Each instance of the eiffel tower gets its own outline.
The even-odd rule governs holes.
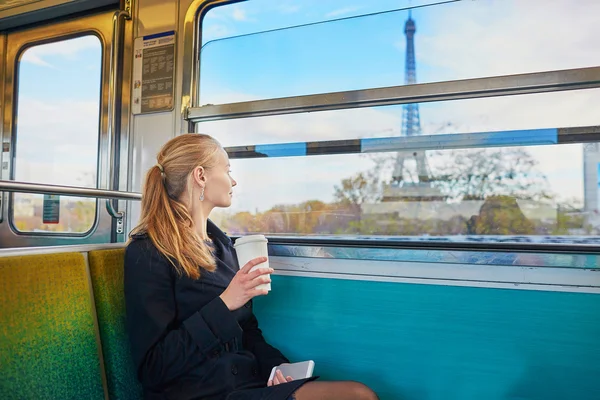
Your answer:
[[[397,155],[391,183],[384,190],[382,202],[399,201],[423,201],[442,200],[446,198],[436,188],[431,186],[431,174],[424,151],[399,151]],[[409,16],[404,29],[406,37],[405,84],[416,84],[416,67],[414,43],[414,37],[416,30],[416,25],[409,10]],[[418,102],[403,105],[402,124],[402,131],[401,135],[406,137],[417,136],[421,134],[421,127]],[[410,180],[405,180],[405,165],[410,160],[414,160],[416,164],[416,170],[417,176]]]

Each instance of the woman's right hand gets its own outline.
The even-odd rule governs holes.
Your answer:
[[[220,297],[230,311],[236,310],[240,308],[250,300],[256,296],[261,295],[267,295],[268,289],[256,289],[256,286],[272,282],[268,275],[275,271],[270,268],[258,268],[250,273],[250,271],[253,267],[267,261],[267,257],[260,257],[251,260],[240,269]]]

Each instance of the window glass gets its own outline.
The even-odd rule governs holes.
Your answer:
[[[439,102],[419,103],[416,108],[419,115],[420,135],[456,134],[482,132],[524,130],[546,128],[561,128],[600,125],[600,114],[592,104],[600,104],[600,89],[581,90],[483,98]],[[403,136],[403,105],[351,109],[214,121],[207,121],[196,124],[196,131],[216,135],[224,146],[232,146],[280,143]]]
[[[14,179],[18,181],[96,188],[97,182],[102,51],[100,40],[95,36],[86,36],[30,47],[22,53],[18,67],[18,78],[17,109],[15,129],[15,150]],[[13,197],[13,224],[19,232],[86,233],[93,227],[96,216],[96,199],[16,193]]]
[[[203,47],[201,51],[200,104],[215,104],[379,87],[504,75],[595,66],[600,64],[600,28],[596,16],[600,14],[600,1],[542,0],[489,0],[445,2],[390,1],[365,2],[352,6],[345,0],[312,0],[277,2],[266,0],[254,0],[214,8],[207,13],[202,22]],[[407,43],[406,24],[409,17],[414,23],[414,79],[409,79],[407,72]]]
[[[235,156],[235,146],[260,145],[255,151],[269,154],[268,158],[232,159],[232,169],[238,185],[234,190],[234,205],[213,215],[232,233],[259,232],[290,235],[323,235],[450,236],[455,240],[486,236],[536,236],[547,242],[548,237],[565,236],[573,240],[599,234],[598,166],[600,162],[600,149],[596,143],[541,145],[562,142],[558,128],[600,126],[600,116],[589,104],[600,103],[600,89],[582,90],[419,104],[422,133],[431,136],[422,147],[423,163],[412,152],[404,154],[387,150],[357,154],[298,156],[304,141],[362,139],[361,150],[366,151],[370,138],[402,138],[402,105],[206,122],[196,124],[197,131],[214,135]],[[491,140],[461,140],[461,148],[448,148],[439,140],[450,137],[462,138],[483,135]],[[526,222],[512,226],[514,215],[486,216],[487,210],[496,208],[515,213]],[[427,172],[426,180],[419,172],[420,165],[425,165]],[[404,157],[400,177],[397,168],[400,156]],[[502,147],[507,141],[517,147]],[[505,138],[503,143],[492,138]]]
[[[417,158],[405,153],[401,181],[394,178],[400,153],[394,152],[322,156],[239,159],[231,160],[233,177],[239,182],[234,189],[234,200],[231,208],[215,211],[211,217],[232,235],[256,232],[283,235],[425,237],[445,237],[451,240],[517,240],[527,236],[528,240],[547,242],[558,236],[579,242],[600,243],[600,222],[598,218],[598,167],[600,163],[600,147],[595,143],[586,145],[576,144],[436,150],[424,152],[428,181],[421,180]],[[596,168],[585,168],[588,163]]]

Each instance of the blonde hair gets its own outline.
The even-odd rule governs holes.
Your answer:
[[[187,189],[191,202],[190,174],[198,166],[208,169],[214,167],[216,160],[215,156],[221,148],[220,144],[212,137],[202,134],[184,134],[169,140],[161,149],[157,156],[158,163],[147,172],[142,194],[140,223],[132,230],[130,236],[146,233],[159,252],[169,260],[179,274],[184,274],[193,279],[199,279],[201,269],[213,272],[216,268],[216,262],[209,247],[195,232],[193,220],[187,207],[180,199]]]

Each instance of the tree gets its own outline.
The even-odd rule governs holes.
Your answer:
[[[382,196],[382,186],[379,177],[378,169],[377,168],[372,171],[365,172],[361,172],[349,178],[343,179],[339,185],[334,186],[334,198],[337,203],[355,214],[360,217],[361,211],[361,205],[365,203],[374,203],[380,201]]]
[[[305,234],[316,233],[322,230],[322,226],[331,210],[328,204],[318,200],[309,200],[299,204],[287,205],[276,205],[263,214],[264,223],[270,232],[285,233],[301,233]]]
[[[257,232],[264,232],[265,230],[263,225],[261,221],[262,214],[258,213],[254,214],[245,211],[237,213],[230,218],[225,220],[223,225],[223,229],[231,233],[242,234]]]
[[[556,224],[552,225],[548,231],[554,235],[568,235],[575,231],[580,233],[583,232],[588,235],[595,234],[599,234],[598,229],[594,229],[593,225],[589,223],[589,217],[590,212],[585,210],[584,204],[580,198],[571,197],[573,198],[565,199],[557,204],[557,217]]]
[[[468,229],[468,233],[480,235],[512,235],[516,234],[527,235],[535,234],[536,230],[535,224],[526,217],[520,208],[515,198],[511,196],[498,195],[498,196],[488,196],[480,209],[479,215],[472,216],[467,223]]]
[[[524,148],[511,147],[503,148],[467,149],[432,152],[429,157],[433,184],[439,188],[453,200],[481,200],[493,195],[503,195],[512,196],[518,199],[541,200],[550,198],[548,191],[548,183],[544,174],[536,170],[537,162]]]
[[[381,198],[367,198],[366,195],[381,194],[380,177],[391,176],[398,156],[394,153],[380,154],[371,156],[375,166],[372,170],[344,180],[336,189],[335,198],[340,203],[349,205],[358,217],[347,223],[347,232],[413,235],[428,233],[432,235],[465,234],[469,231],[479,234],[507,234],[511,233],[532,234],[537,229],[534,222],[526,220],[518,208],[517,200],[540,200],[549,199],[547,178],[537,169],[537,162],[527,150],[522,148],[511,147],[507,148],[462,149],[427,152],[431,184],[439,188],[444,195],[452,202],[460,202],[464,200],[491,200],[487,203],[502,208],[501,212],[491,211],[492,206],[480,210],[481,215],[474,218],[458,214],[449,220],[432,217],[422,220],[415,216],[405,215],[360,215],[361,204],[377,202]],[[405,172],[405,179],[410,179],[411,173],[410,168],[415,166],[408,165]],[[371,190],[368,189],[370,183],[375,187]]]
[[[344,233],[374,233],[378,228],[378,223],[374,217],[363,218],[362,204],[370,204],[380,202],[382,197],[383,191],[382,183],[380,179],[380,166],[376,163],[374,169],[364,172],[358,173],[348,178],[343,179],[339,185],[334,186],[334,196],[337,215],[336,224],[330,224],[334,232],[339,234]]]

